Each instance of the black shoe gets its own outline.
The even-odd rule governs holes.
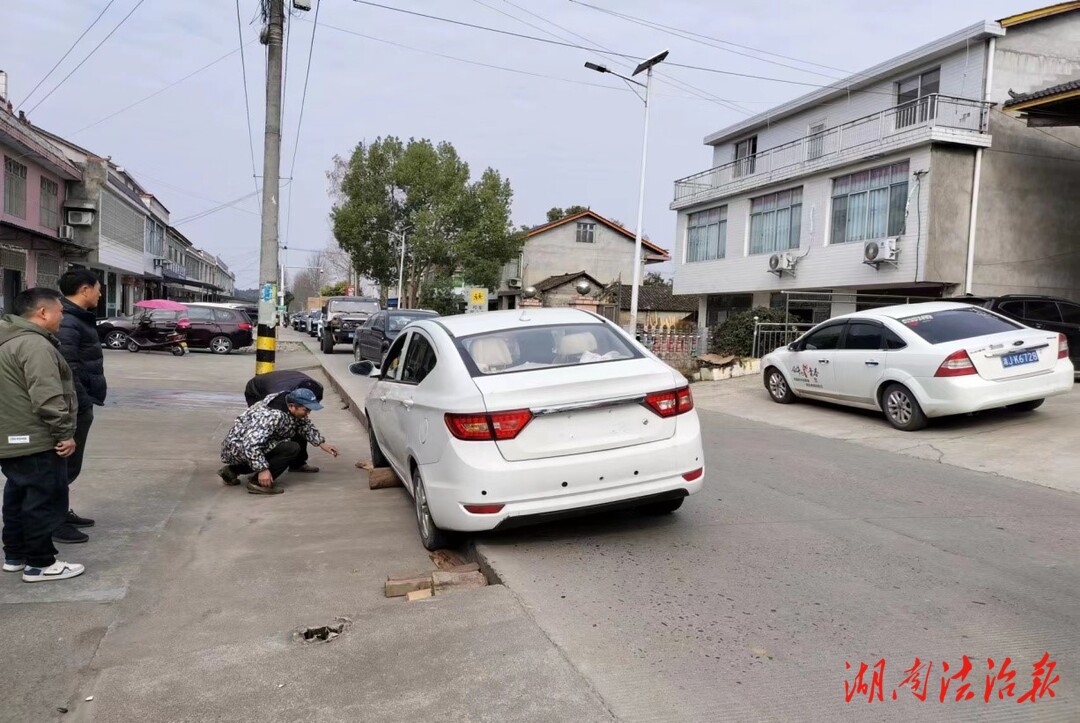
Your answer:
[[[232,469],[229,465],[224,465],[218,472],[219,477],[220,477],[225,485],[232,486],[239,485],[240,481],[239,477]]]
[[[58,543],[67,544],[86,543],[90,537],[69,524],[65,523],[58,528],[52,535],[52,540]]]
[[[70,525],[77,528],[93,527],[95,524],[95,520],[77,515],[73,510],[69,509],[66,519],[66,524]]]
[[[252,494],[271,495],[279,494],[284,492],[283,488],[273,484],[268,487],[262,487],[257,480],[251,480],[246,483],[247,491]]]

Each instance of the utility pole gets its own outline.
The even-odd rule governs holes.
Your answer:
[[[260,290],[256,348],[256,375],[274,371],[276,357],[275,296],[273,289],[278,280],[279,187],[281,131],[282,73],[283,69],[282,46],[285,18],[284,0],[267,0],[269,15],[263,41],[267,46],[266,101],[260,269]]]

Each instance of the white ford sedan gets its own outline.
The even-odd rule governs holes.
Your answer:
[[[1074,372],[1065,335],[1029,328],[985,309],[957,302],[929,302],[880,308],[833,318],[815,327],[792,344],[769,353],[761,361],[764,383],[774,402],[789,403],[803,396],[851,406],[882,411],[895,428],[910,432],[926,426],[928,418],[1006,407],[1027,412],[1039,407],[1047,397],[1070,391]]]
[[[605,319],[580,310],[548,308],[484,313],[419,320],[408,325],[389,349],[379,369],[370,362],[352,364],[353,373],[376,377],[364,403],[374,466],[391,466],[413,495],[421,541],[430,550],[448,545],[456,532],[492,530],[607,508],[637,507],[656,513],[674,512],[686,496],[701,490],[705,468],[699,423],[686,379]]]

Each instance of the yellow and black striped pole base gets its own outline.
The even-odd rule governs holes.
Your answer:
[[[257,324],[256,354],[256,375],[263,374],[274,371],[276,359],[276,327],[272,325]]]

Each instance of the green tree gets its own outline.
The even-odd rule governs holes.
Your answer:
[[[559,207],[553,207],[546,213],[547,222],[554,222],[573,215],[589,210],[587,206],[574,205],[563,209]]]
[[[765,307],[758,307],[751,310],[733,314],[711,330],[710,353],[731,354],[739,356],[750,356],[753,352],[753,340],[755,323],[782,323],[790,320],[784,310]]]
[[[464,299],[452,291],[454,285],[452,279],[448,277],[441,277],[424,286],[420,295],[419,306],[421,308],[435,311],[444,316],[462,313],[465,303]]]
[[[325,297],[328,296],[342,296],[346,294],[348,283],[347,281],[340,281],[335,284],[327,286],[323,286],[320,291],[320,295]]]
[[[658,272],[648,272],[642,279],[642,286],[663,285],[670,286],[672,282],[666,279]]]
[[[495,287],[502,266],[519,255],[525,235],[512,229],[510,218],[512,187],[495,169],[487,168],[476,181],[471,180],[469,167],[450,144],[411,139],[405,144],[393,136],[358,145],[348,161],[336,157],[333,168],[328,175],[335,201],[331,214],[334,235],[340,246],[350,254],[354,270],[379,282],[385,288],[397,287],[401,232],[406,232],[405,278],[404,303],[415,308],[424,287],[459,272],[479,286]]]

